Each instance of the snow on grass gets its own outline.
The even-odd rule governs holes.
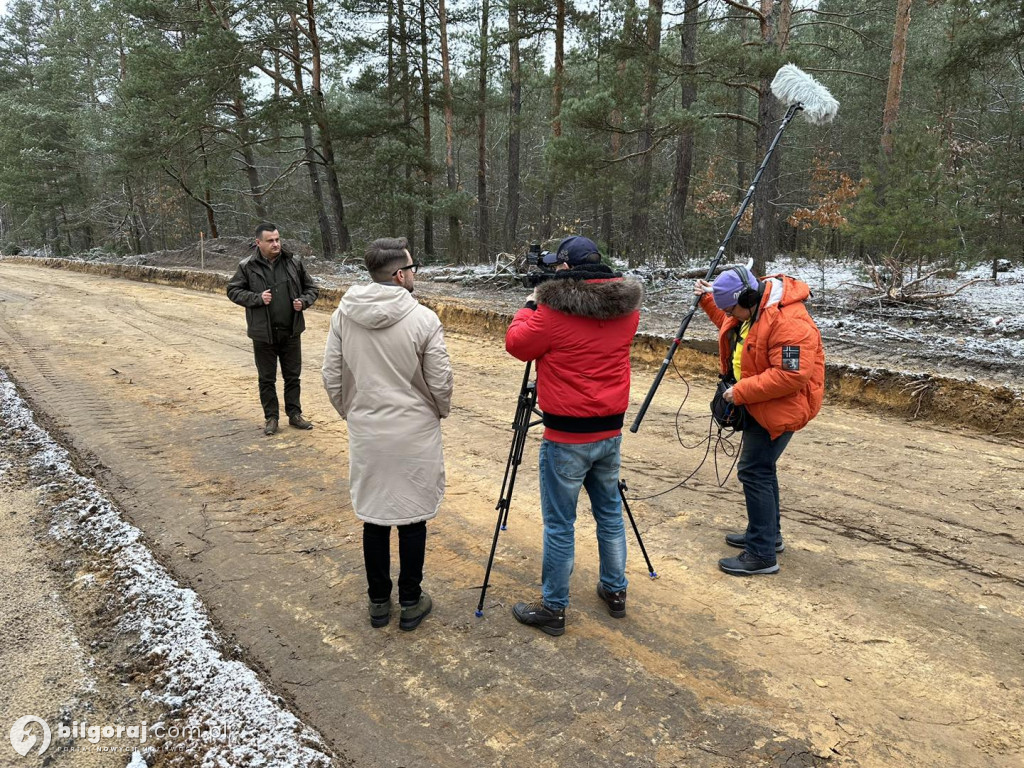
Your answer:
[[[921,283],[918,290],[922,293],[950,293],[964,286],[962,290],[942,301],[943,311],[971,321],[979,330],[994,329],[1006,322],[1003,331],[1024,330],[1024,317],[1020,317],[1019,309],[1024,299],[1024,264],[999,273],[996,280],[992,280],[991,265],[986,264],[959,271],[954,277],[935,276]],[[818,261],[780,257],[768,267],[771,273],[783,272],[808,282],[818,299],[831,296],[833,300],[851,298],[870,282],[863,271],[848,263],[832,260]],[[910,274],[908,280],[915,279]]]
[[[96,555],[113,574],[111,583],[116,590],[118,631],[137,638],[132,650],[134,656],[147,660],[159,683],[143,695],[168,709],[177,727],[202,729],[215,725],[227,730],[231,738],[204,740],[194,738],[182,744],[170,744],[178,755],[186,755],[190,762],[208,768],[239,765],[278,768],[331,766],[329,752],[321,737],[283,707],[280,699],[269,692],[251,669],[239,661],[223,658],[221,643],[197,594],[178,585],[142,542],[140,530],[122,520],[117,510],[93,482],[77,474],[66,451],[35,423],[33,415],[5,373],[0,369],[0,409],[5,441],[25,451],[32,472],[52,517],[50,531],[55,538],[65,540]],[[146,748],[132,760],[132,766],[145,766]]]

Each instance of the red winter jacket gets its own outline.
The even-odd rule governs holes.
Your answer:
[[[825,373],[824,353],[820,332],[803,303],[811,294],[806,283],[784,275],[775,275],[764,279],[766,286],[757,315],[751,326],[741,354],[741,377],[733,389],[734,401],[745,406],[749,412],[775,439],[785,432],[799,430],[818,414],[823,400]],[[715,305],[710,293],[701,298],[701,306],[719,329],[721,373],[728,374],[732,371],[731,355],[734,332],[740,324],[738,320],[727,315]]]
[[[522,361],[536,360],[538,404],[544,415],[545,439],[565,443],[590,443],[620,434],[629,397],[630,375],[630,347],[638,326],[643,289],[636,280],[612,276],[611,271],[598,265],[586,265],[557,275],[536,288],[537,307],[519,309],[506,334],[506,351]],[[579,279],[580,269],[597,279]]]

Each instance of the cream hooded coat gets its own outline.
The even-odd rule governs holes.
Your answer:
[[[445,477],[440,420],[449,414],[453,385],[453,377],[440,321],[433,311],[419,304],[403,286],[373,283],[349,287],[332,317],[323,360],[322,379],[333,406],[348,423],[351,498],[358,519],[380,525],[403,525],[434,518],[444,495]]]

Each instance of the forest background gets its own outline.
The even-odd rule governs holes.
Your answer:
[[[225,235],[249,235],[259,220],[275,221],[286,238],[306,242],[330,260],[354,256],[376,236],[406,235],[418,262],[482,263],[580,231],[632,266],[678,266],[712,257],[785,112],[768,87],[779,66],[791,61],[819,79],[842,104],[837,121],[825,129],[794,120],[768,166],[731,246],[763,274],[778,252],[888,266],[899,278],[972,265],[1024,260],[1024,0],[760,0],[751,6],[739,0],[553,0],[265,0],[9,0],[0,22],[0,247],[6,254],[39,247],[58,256],[84,252],[146,253]]]

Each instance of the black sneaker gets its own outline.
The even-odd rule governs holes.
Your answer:
[[[432,610],[432,601],[429,595],[425,592],[421,592],[421,596],[417,602],[411,605],[402,604],[401,608],[400,629],[410,631],[416,628],[421,622]]]
[[[719,565],[721,570],[732,575],[737,575],[741,576],[763,574],[773,574],[779,572],[779,567],[775,558],[768,560],[763,560],[745,551],[737,557],[719,559]]]
[[[296,428],[304,430],[309,430],[313,429],[313,424],[304,418],[301,414],[302,413],[289,416],[289,424]]]
[[[561,636],[565,631],[565,613],[564,609],[555,610],[547,607],[540,601],[530,603],[521,602],[514,605],[512,611],[517,621],[523,624],[535,626],[548,635]]]
[[[745,533],[730,533],[725,536],[726,543],[730,546],[742,549],[746,549],[746,537]],[[785,545],[781,533],[776,536],[775,549],[776,553],[782,553],[785,549]]]
[[[610,592],[600,582],[597,586],[597,596],[606,603],[611,616],[617,618],[623,618],[626,614],[626,589],[616,592]]]
[[[275,434],[278,430],[278,418],[274,417],[266,419],[265,423],[264,434],[269,436]]]

